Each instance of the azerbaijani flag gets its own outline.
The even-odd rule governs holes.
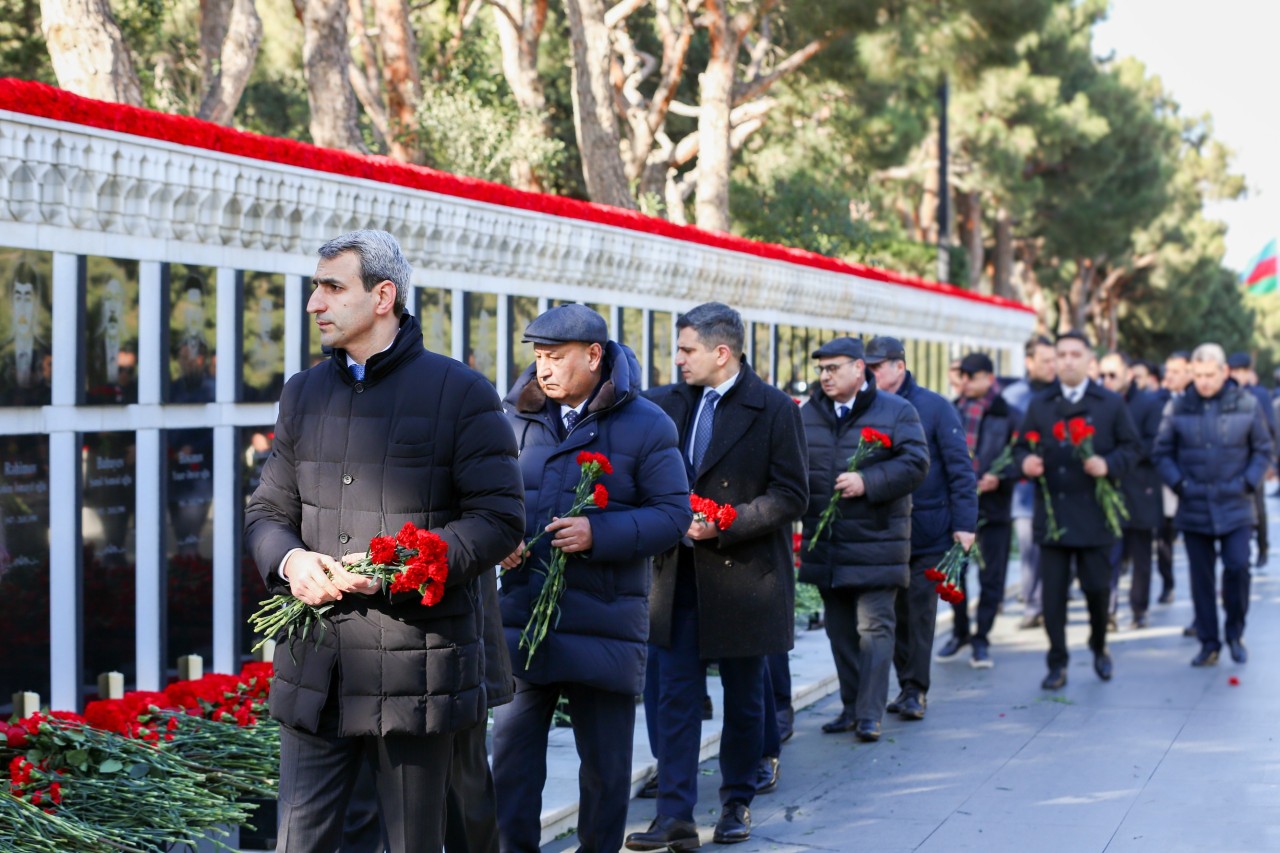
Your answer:
[[[1242,284],[1250,294],[1260,295],[1275,292],[1277,288],[1277,241],[1273,238],[1262,250],[1246,267],[1246,271],[1241,278]]]

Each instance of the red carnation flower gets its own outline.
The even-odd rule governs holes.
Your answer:
[[[412,549],[416,547],[418,528],[411,522],[406,522],[399,532],[395,536],[396,542],[402,547],[408,549]]]
[[[945,574],[935,568],[927,568],[924,572],[924,576],[926,580],[936,583],[945,580]]]
[[[1023,435],[1029,444],[1033,446],[1039,443],[1041,438],[1039,432],[1034,430],[1029,430]]]
[[[730,504],[725,504],[721,506],[716,514],[716,523],[721,531],[729,529],[737,518],[737,512]]]
[[[1065,422],[1059,421],[1053,425],[1053,434],[1056,440],[1060,443],[1066,441],[1067,435],[1067,428]]]
[[[1228,678],[1228,682],[1230,686],[1239,686],[1240,680],[1238,677],[1233,675]]]
[[[428,607],[433,606],[438,603],[442,599],[444,592],[444,588],[442,584],[431,584],[424,592],[421,600],[421,604]]]
[[[1087,436],[1088,425],[1083,417],[1076,417],[1069,420],[1067,424],[1067,428],[1070,438],[1071,444],[1079,446]]]
[[[868,443],[879,443],[885,448],[889,448],[892,444],[889,436],[871,427],[866,427],[862,429],[861,436],[862,440]]]
[[[607,489],[602,485],[597,483],[594,487],[593,492],[593,503],[599,508],[603,509],[607,507],[609,498]]]
[[[376,537],[371,540],[369,550],[370,558],[376,565],[388,565],[394,563],[396,559],[396,541],[390,537]]]

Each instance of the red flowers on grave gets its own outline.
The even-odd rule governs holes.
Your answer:
[[[534,601],[530,618],[521,634],[518,649],[528,649],[525,668],[531,667],[533,657],[540,645],[559,618],[559,603],[565,588],[564,575],[567,557],[563,550],[553,546],[551,550],[551,561],[544,566],[545,580]],[[602,509],[607,508],[609,496],[606,487],[595,482],[603,475],[613,473],[613,467],[609,459],[603,454],[583,450],[576,458],[580,471],[573,502],[563,518],[581,516],[589,505]],[[525,545],[525,554],[531,553],[533,547],[547,532],[545,528]]]
[[[1122,535],[1123,522],[1129,520],[1129,513],[1122,494],[1114,482],[1107,476],[1095,477],[1095,497],[1104,514],[1108,528],[1113,535],[1118,536]],[[1060,421],[1054,425],[1055,437],[1061,431],[1069,440],[1075,451],[1074,455],[1083,463],[1096,455],[1093,446],[1093,438],[1096,433],[1096,428],[1082,417],[1074,417],[1065,423]]]
[[[846,473],[856,472],[861,464],[876,450],[882,448],[888,449],[893,445],[889,436],[871,427],[864,427],[861,432],[858,444],[846,467]],[[808,544],[808,550],[812,550],[816,545],[821,535],[839,513],[838,505],[842,493],[837,489],[833,493],[826,507],[819,518],[818,524]]]
[[[952,604],[959,604],[965,600],[965,594],[960,588],[962,576],[967,568],[970,552],[966,550],[957,542],[946,553],[936,567],[926,569],[924,575],[927,580],[935,584],[935,590],[941,600]]]
[[[730,503],[721,505],[712,500],[691,493],[690,498],[691,507],[694,514],[694,521],[715,525],[721,530],[728,530],[737,518],[737,512]]]
[[[344,563],[344,568],[353,574],[378,578],[389,596],[413,594],[422,606],[434,606],[443,598],[445,583],[448,576],[447,543],[433,532],[419,528],[411,522],[406,522],[394,537],[382,536],[372,539],[364,557]],[[254,651],[283,631],[291,641],[295,636],[306,636],[313,627],[318,627],[317,645],[323,636],[326,627],[321,617],[335,605],[333,601],[315,607],[304,603],[290,594],[279,594],[260,603],[262,608],[250,617],[252,628],[263,637],[254,647]]]

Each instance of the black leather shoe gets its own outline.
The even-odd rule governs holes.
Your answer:
[[[841,733],[850,731],[854,729],[856,725],[855,720],[843,711],[839,716],[827,723],[823,724],[822,729],[823,733]]]
[[[1101,680],[1106,681],[1111,680],[1113,672],[1113,665],[1111,657],[1108,652],[1104,651],[1094,655],[1094,668],[1096,673]]]
[[[1194,621],[1192,624],[1183,629],[1182,633],[1184,637],[1196,637],[1198,634]]]
[[[1130,630],[1140,630],[1148,627],[1148,617],[1144,614],[1135,614],[1130,625]]]
[[[793,706],[789,706],[776,708],[776,716],[778,725],[780,742],[785,743],[791,739],[794,734],[794,718],[795,714]]]
[[[871,742],[878,741],[881,736],[881,725],[879,721],[873,720],[859,720],[856,722],[855,733],[859,740],[866,742]]]
[[[897,697],[890,701],[886,707],[886,713],[895,714],[901,713],[903,703],[907,696],[907,692],[905,689],[900,691]]]
[[[659,815],[652,822],[648,830],[629,834],[626,838],[624,844],[627,849],[636,851],[671,850],[690,850],[700,847],[700,841],[695,823],[665,816]]]
[[[1248,652],[1241,638],[1236,640],[1228,640],[1227,642],[1233,661],[1239,664],[1243,664],[1247,662],[1248,658]]]
[[[658,795],[658,781],[657,776],[655,776],[647,781],[636,795],[638,798],[651,799],[655,799]]]
[[[1067,677],[1065,668],[1061,667],[1055,667],[1051,669],[1042,682],[1041,687],[1046,690],[1058,690],[1065,686],[1067,682]]]
[[[925,711],[927,704],[926,697],[922,694],[913,692],[907,694],[900,707],[899,713],[902,719],[907,720],[922,720],[925,715]]]
[[[722,844],[743,842],[749,840],[751,833],[751,823],[750,810],[745,803],[731,801],[723,806],[721,814],[713,832],[713,842]]]
[[[780,775],[780,761],[778,757],[771,757],[765,756],[757,767],[756,784],[756,794],[771,794],[777,787]]]
[[[1159,604],[1172,604],[1174,601],[1174,591],[1171,589],[1167,589],[1162,592],[1158,600]]]
[[[1192,667],[1204,667],[1216,665],[1219,658],[1219,649],[1204,646],[1191,662]]]

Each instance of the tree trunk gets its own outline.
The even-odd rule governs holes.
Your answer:
[[[310,132],[313,142],[319,146],[363,152],[367,150],[358,131],[356,101],[347,77],[352,63],[347,41],[347,0],[292,0],[304,28],[303,54],[304,74],[307,83],[310,109]]]
[[[993,294],[1007,298],[1014,298],[1012,283],[1014,260],[1014,244],[1012,219],[1007,209],[1000,207],[997,211],[995,233],[996,242],[994,268]]]
[[[695,222],[701,228],[714,231],[729,231],[729,184],[731,161],[730,120],[738,43],[731,31],[728,12],[722,0],[708,0],[705,11],[710,42],[710,52],[705,69],[699,78],[698,161],[698,176],[695,194]]]
[[[223,125],[230,124],[256,62],[263,32],[263,28],[254,0],[235,0],[229,6],[211,0],[202,3],[201,46],[202,67],[208,62],[205,79],[206,91],[197,115],[201,118]],[[216,47],[219,59],[215,70],[212,59]],[[206,37],[221,37],[219,42],[205,42]],[[207,25],[203,17],[207,11],[213,19]]]
[[[546,108],[545,90],[537,66],[539,45],[547,14],[547,0],[536,0],[527,8],[523,2],[505,2],[501,0],[491,0],[501,49],[503,73],[519,109],[521,133],[548,140],[552,135]],[[543,191],[543,183],[528,159],[517,157],[511,167],[513,186],[532,191]]]
[[[564,0],[569,19],[573,64],[573,101],[576,132],[588,193],[592,201],[629,209],[637,209],[630,192],[620,152],[620,136],[610,77],[611,49],[602,0]]]
[[[940,204],[940,179],[938,167],[939,151],[937,133],[932,133],[925,142],[925,169],[923,191],[917,222],[917,241],[935,244],[938,242],[938,211]]]
[[[107,0],[41,0],[41,26],[56,77],[61,88],[86,97],[107,101],[142,106],[142,92],[131,54],[120,29],[112,14]]]
[[[959,234],[965,248],[968,262],[967,273],[968,288],[976,292],[991,293],[991,282],[983,279],[985,264],[985,250],[982,229],[982,201],[980,192],[974,190],[957,194],[957,219]]]
[[[374,0],[374,18],[381,50],[382,68],[390,125],[389,152],[393,158],[408,162],[419,162],[421,158],[421,146],[418,130],[417,112],[422,100],[423,92],[418,65],[418,50],[406,0]]]

